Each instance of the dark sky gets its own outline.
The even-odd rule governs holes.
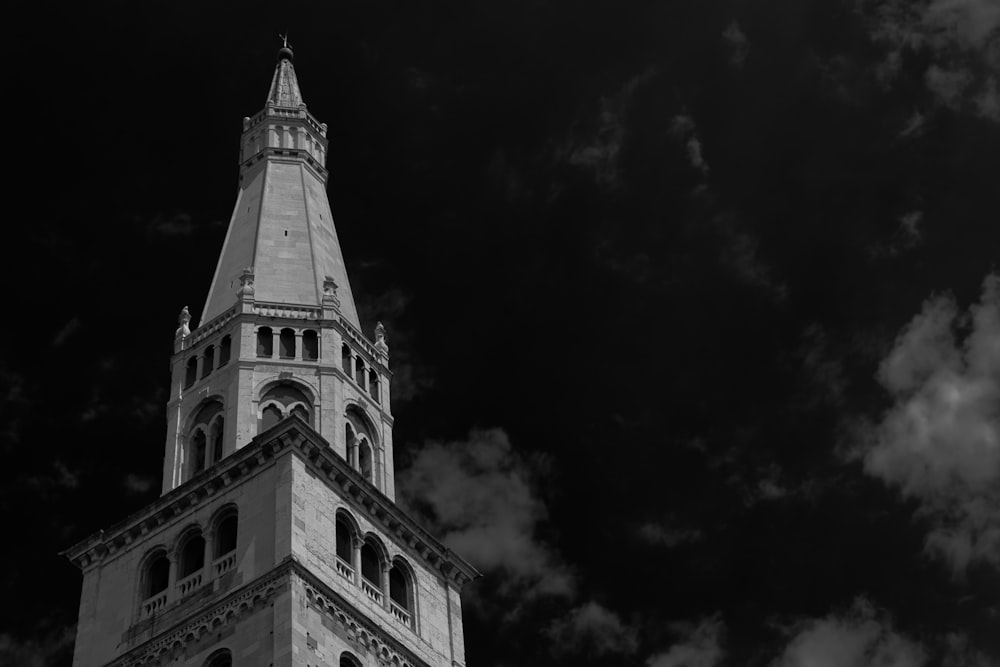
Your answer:
[[[550,665],[843,667],[1000,664],[1000,278],[1000,29],[999,0],[529,1],[199,3],[158,1],[12,4],[5,39],[4,341],[0,358],[0,520],[6,538],[0,561],[0,664],[68,666],[81,577],[57,552],[156,498],[159,489],[171,340],[181,306],[200,313],[235,199],[241,118],[262,108],[282,31],[288,30],[308,109],[329,126],[329,195],[366,332],[380,319],[389,331],[399,497],[429,526],[485,573],[465,591],[468,667]]]

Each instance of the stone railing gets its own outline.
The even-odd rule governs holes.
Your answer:
[[[254,307],[254,313],[263,316],[296,319],[308,319],[313,320],[322,318],[322,308],[317,306],[269,303],[261,302],[255,302]]]
[[[411,627],[411,615],[407,610],[394,601],[390,600],[390,606],[392,614],[398,621],[408,627]]]
[[[337,555],[335,562],[335,566],[338,573],[343,577],[353,583],[354,579],[354,570],[352,566]]]
[[[369,598],[379,604],[382,604],[382,592],[373,584],[362,578],[362,588]]]
[[[216,559],[212,564],[212,569],[216,577],[227,572],[234,568],[236,560],[236,554],[234,550]]]
[[[167,589],[160,592],[149,598],[142,603],[142,616],[145,617],[152,616],[165,607],[167,603]]]
[[[200,326],[189,335],[185,342],[185,347],[189,348],[196,345],[221,329],[232,320],[236,313],[236,306],[234,305],[208,322]]]
[[[176,586],[179,596],[185,596],[201,586],[204,581],[203,570],[199,570],[199,571],[184,578],[178,581]]]
[[[355,344],[367,353],[373,359],[380,360],[381,356],[376,349],[358,329],[345,318],[341,317],[340,322],[348,336]]]

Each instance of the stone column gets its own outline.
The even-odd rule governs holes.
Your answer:
[[[272,327],[272,347],[271,354],[270,358],[281,358],[280,343],[280,328]]]
[[[363,542],[361,538],[355,535],[356,536],[352,536],[353,556],[353,561],[352,565],[355,573],[355,579],[354,581],[355,585],[360,585],[361,569],[361,549]]]
[[[303,330],[295,330],[295,344],[294,359],[297,361],[303,361]]]
[[[389,589],[389,572],[391,568],[391,562],[380,563],[382,570],[381,584],[383,599],[383,606],[386,611],[391,612]]]

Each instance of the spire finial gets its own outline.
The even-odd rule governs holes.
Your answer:
[[[293,53],[288,41],[288,32],[278,35],[284,44],[279,51],[278,56],[279,62],[282,60],[286,60],[293,61]]]

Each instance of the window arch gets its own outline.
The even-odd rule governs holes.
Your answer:
[[[352,654],[346,651],[341,654],[339,661],[339,667],[362,667],[360,660]]]
[[[342,367],[345,372],[350,376],[352,372],[351,361],[351,351],[350,347],[346,343],[342,347]]]
[[[358,406],[352,404],[346,412],[347,425],[345,427],[347,458],[350,465],[357,470],[369,481],[377,485],[379,465],[379,455],[375,428],[372,422]]]
[[[226,335],[221,339],[219,349],[219,366],[221,367],[229,362],[231,355],[231,335]]]
[[[223,404],[217,399],[210,399],[197,406],[188,422],[186,453],[187,474],[189,479],[202,471],[222,458],[224,438]]]
[[[313,413],[311,398],[300,385],[290,382],[280,382],[267,388],[260,398],[260,431],[266,430],[285,417],[294,414],[311,426]]]
[[[170,566],[166,551],[161,548],[149,556],[145,562],[142,573],[141,582],[141,594],[143,600],[148,600],[167,590],[169,583],[169,570]]]
[[[363,360],[359,355],[355,361],[355,381],[364,389],[366,385],[365,372],[365,365]]]
[[[232,653],[227,649],[222,649],[211,654],[204,664],[204,667],[233,667]]]
[[[192,530],[181,540],[178,552],[178,579],[184,579],[201,571],[204,567],[205,547],[205,541],[199,530]]]
[[[280,358],[289,359],[295,358],[296,349],[295,330],[288,328],[282,328],[279,334],[279,354]]]
[[[382,604],[383,600],[383,572],[386,561],[386,557],[384,548],[377,538],[369,534],[361,545],[360,556],[362,587],[367,596],[375,602]]]
[[[186,363],[184,387],[187,388],[191,387],[197,380],[197,369],[198,357],[196,355],[189,358]]]
[[[370,395],[374,398],[376,402],[380,402],[379,381],[378,373],[374,370],[369,370],[368,377],[368,390]]]
[[[395,618],[408,627],[413,627],[415,616],[415,590],[413,573],[408,564],[401,558],[395,558],[388,574],[388,585],[391,611]]]
[[[304,360],[313,361],[317,360],[319,355],[319,344],[318,333],[314,330],[307,330],[303,332],[302,345],[302,356]]]
[[[273,333],[270,327],[264,327],[260,327],[257,332],[257,357],[273,357]]]
[[[359,539],[359,531],[356,523],[353,519],[345,510],[341,509],[336,512],[335,527],[336,570],[339,574],[352,582],[356,581],[356,576],[354,552],[355,546]]]
[[[203,378],[207,377],[214,369],[214,363],[215,347],[212,345],[208,345],[205,349],[203,353],[202,373],[201,376]]]

